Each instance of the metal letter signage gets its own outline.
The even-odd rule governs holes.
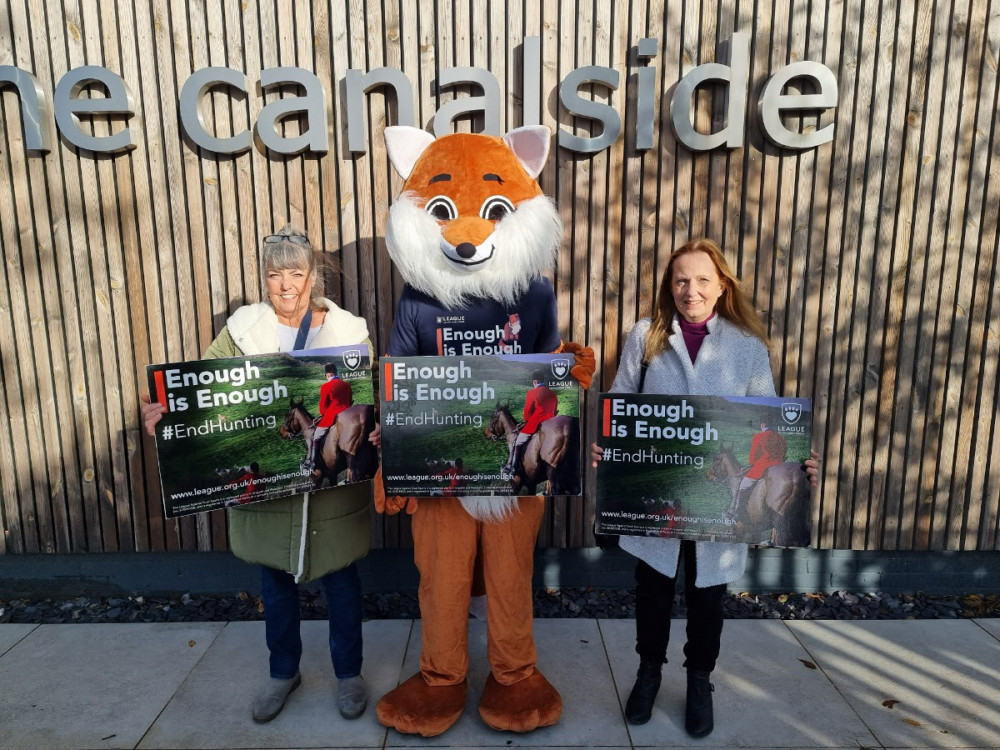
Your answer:
[[[636,111],[636,132],[635,147],[638,152],[653,149],[654,100],[655,70],[652,66],[644,66],[638,69],[638,91]],[[637,59],[642,60],[651,58],[658,54],[658,40],[650,38],[640,40],[637,46]]]
[[[742,148],[745,140],[751,40],[747,32],[737,32],[720,46],[729,63],[710,62],[693,67],[676,83],[669,104],[669,118],[678,142],[691,151]],[[327,86],[336,91],[335,81],[322,81],[312,72],[298,67],[278,67],[259,71],[261,93],[283,86],[298,86],[302,94],[274,99],[262,107],[254,127],[258,147],[278,154],[327,153],[331,135],[327,104]],[[819,62],[799,61],[778,69],[764,85],[755,109],[763,133],[776,147],[798,150],[814,148],[833,140],[833,123],[806,132],[793,131],[782,119],[784,111],[810,112],[817,116],[837,106],[838,88],[834,72]],[[128,125],[109,136],[91,136],[78,123],[81,116],[134,114],[132,97],[124,81],[105,67],[85,66],[67,71],[55,89],[54,124],[71,145],[90,152],[117,154],[136,147]],[[608,148],[622,135],[622,111],[580,89],[595,83],[613,93],[619,89],[622,72],[612,68],[592,65],[574,69],[558,84],[559,118],[558,145],[574,153],[593,154]],[[204,152],[232,155],[250,151],[255,141],[250,129],[219,138],[200,111],[206,94],[214,88],[227,86],[233,99],[245,100],[248,94],[246,73],[224,67],[208,67],[194,71],[181,87],[179,106],[180,127],[193,144]],[[395,93],[396,124],[415,125],[414,87],[399,68],[380,67],[367,72],[347,68],[343,82],[343,105],[347,134],[346,150],[353,155],[366,153],[365,96],[387,86]],[[437,137],[453,131],[454,120],[471,113],[483,112],[483,133],[500,135],[504,94],[496,76],[481,67],[451,67],[438,72],[437,91],[464,83],[480,87],[482,95],[457,97],[443,104],[433,117],[432,128]],[[20,101],[25,146],[29,152],[48,153],[54,141],[51,118],[45,95],[32,73],[7,64],[0,67],[0,89],[12,84]],[[654,62],[660,48],[657,38],[640,38],[630,57],[636,79],[634,149],[640,152],[655,148],[657,71]],[[526,37],[521,48],[522,124],[540,124],[542,103],[551,95],[541,91],[542,54],[539,36]],[[726,87],[725,126],[716,132],[700,133],[693,124],[692,101],[699,87],[716,83]],[[564,127],[576,118],[592,121],[593,136],[579,135]],[[291,117],[304,123],[297,137],[283,136],[280,122]],[[81,90],[97,84],[105,88],[105,98],[77,98]],[[805,79],[814,93],[784,93],[795,79]]]
[[[438,89],[466,83],[476,84],[483,89],[484,96],[458,98],[446,103],[439,109],[434,118],[434,133],[437,138],[452,132],[452,121],[462,114],[479,111],[484,111],[484,123],[483,133],[496,136],[501,135],[500,120],[500,95],[499,84],[495,76],[483,69],[471,67],[459,67],[442,70],[439,78]]]
[[[207,132],[206,125],[200,106],[204,95],[213,88],[224,84],[246,95],[245,76],[238,71],[223,67],[209,67],[194,72],[183,85],[180,98],[180,119],[183,130],[194,143],[203,150],[224,154],[238,154],[249,150],[252,145],[252,137],[249,131],[245,130],[228,138],[220,138]]]
[[[570,150],[582,153],[596,153],[609,147],[619,137],[621,130],[621,118],[617,111],[609,105],[603,104],[580,97],[578,91],[581,86],[588,83],[602,83],[614,92],[619,86],[619,75],[617,71],[599,66],[585,66],[570,72],[559,86],[559,99],[562,104],[571,114],[600,122],[603,126],[603,132],[598,136],[586,138],[572,134],[560,128],[558,135],[558,144]]]
[[[78,148],[101,153],[121,153],[135,148],[128,125],[111,136],[92,136],[80,129],[78,115],[124,115],[127,119],[134,115],[134,106],[131,94],[123,80],[106,68],[98,66],[83,66],[69,71],[62,78],[56,88],[54,113],[55,121],[62,135]],[[79,92],[95,83],[103,85],[107,93],[105,98],[77,99]]]
[[[306,91],[304,96],[281,98],[262,107],[256,126],[256,134],[267,148],[277,153],[293,155],[307,150],[324,154],[327,150],[327,123],[324,91],[319,79],[313,74],[300,68],[288,67],[278,67],[261,71],[261,87],[263,91],[288,83],[298,84]],[[307,126],[305,132],[295,138],[287,138],[279,134],[278,123],[283,119],[305,113]]]
[[[0,67],[0,89],[6,82],[16,86],[21,103],[22,122],[25,136],[25,146],[27,150],[46,153],[51,150],[53,138],[51,112],[39,82],[34,76],[14,66],[4,65]]]
[[[782,110],[823,110],[837,106],[838,88],[837,81],[832,71],[824,65],[810,61],[800,61],[789,65],[775,74],[764,87],[758,104],[758,108],[763,131],[770,141],[780,147],[803,150],[817,147],[833,139],[833,123],[811,133],[800,133],[788,130],[782,122],[781,115]],[[817,94],[782,94],[784,88],[795,78],[808,78],[814,81],[819,90]]]
[[[408,78],[398,69],[383,67],[375,69],[364,75],[358,69],[347,69],[345,79],[345,106],[347,113],[348,148],[351,153],[366,153],[365,136],[364,113],[365,108],[364,95],[374,88],[387,85],[393,87],[396,97],[398,125],[415,126],[413,89]]]
[[[734,34],[730,43],[730,64],[711,63],[696,67],[678,82],[671,100],[671,118],[675,133],[679,141],[692,150],[705,151],[724,145],[728,148],[740,148],[743,144],[749,65],[750,42],[748,33],[740,32]],[[691,111],[691,102],[697,87],[710,80],[720,81],[729,85],[726,127],[717,133],[703,134],[694,129]]]

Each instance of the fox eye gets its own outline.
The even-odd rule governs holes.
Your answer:
[[[435,196],[427,202],[425,206],[425,211],[430,214],[439,221],[448,221],[453,220],[458,217],[458,211],[453,201],[446,196]]]
[[[501,196],[492,196],[485,201],[480,210],[480,216],[484,219],[492,221],[499,221],[509,214],[514,213],[514,207],[511,201],[505,197]]]

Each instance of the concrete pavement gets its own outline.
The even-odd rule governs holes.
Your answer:
[[[720,663],[714,675],[716,728],[711,736],[697,741],[684,733],[683,621],[675,622],[674,637],[652,720],[639,728],[627,725],[621,712],[637,668],[632,620],[538,619],[534,623],[540,666],[565,699],[560,724],[525,735],[492,731],[482,723],[475,708],[486,676],[484,622],[470,621],[472,663],[467,710],[458,723],[442,736],[426,739],[388,731],[374,719],[373,701],[416,670],[420,639],[420,620],[386,620],[365,622],[365,674],[373,700],[360,720],[346,721],[338,715],[323,621],[304,621],[303,683],[274,722],[259,726],[250,719],[250,700],[268,673],[262,622],[70,625],[0,625],[0,747],[5,750],[74,748],[356,748],[441,747],[627,748],[636,747],[767,748],[1000,747],[1000,620],[818,621],[727,620]]]

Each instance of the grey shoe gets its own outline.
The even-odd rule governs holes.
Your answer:
[[[363,713],[367,705],[367,694],[366,685],[363,677],[360,675],[353,677],[338,680],[338,690],[337,701],[340,714],[346,719],[355,719]]]
[[[269,722],[280,713],[289,694],[301,684],[301,675],[297,672],[294,677],[286,679],[270,678],[261,691],[253,705],[253,720],[260,723]]]

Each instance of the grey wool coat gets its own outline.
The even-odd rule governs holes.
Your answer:
[[[768,353],[762,340],[740,328],[717,314],[707,322],[709,334],[704,338],[695,363],[691,361],[677,318],[673,320],[668,349],[650,361],[642,392],[670,395],[775,396],[775,391]],[[735,581],[743,575],[748,549],[746,544],[696,541],[697,575],[695,586],[702,588]],[[655,537],[621,536],[620,547],[668,577],[676,577],[680,545],[680,540]],[[645,339],[651,323],[650,319],[642,319],[636,323],[625,344],[618,372],[610,391],[633,393],[638,390]]]

